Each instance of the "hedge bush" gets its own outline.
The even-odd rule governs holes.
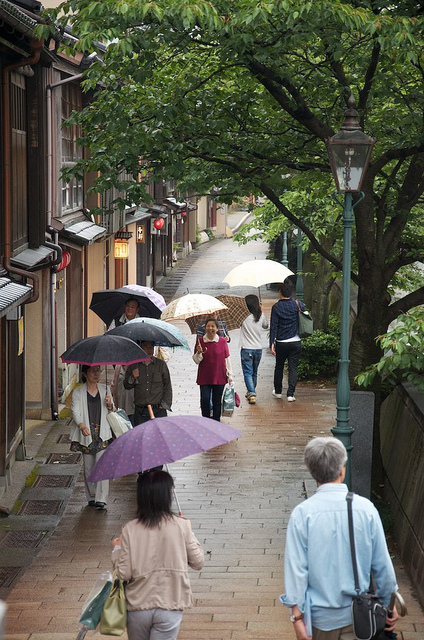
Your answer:
[[[311,336],[302,340],[302,351],[298,368],[298,375],[299,379],[323,378],[332,378],[336,376],[337,363],[340,355],[340,319],[336,316],[331,316],[329,320],[328,332],[316,329]]]

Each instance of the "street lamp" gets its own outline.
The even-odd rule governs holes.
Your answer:
[[[352,194],[360,192],[369,163],[375,139],[368,136],[361,130],[353,96],[348,99],[348,107],[345,113],[345,119],[340,131],[326,141],[332,171],[338,193],[344,193],[344,200],[343,204],[335,195],[336,200],[343,208],[343,227],[344,233],[343,244],[342,285],[341,325],[341,338],[339,367],[336,396],[337,410],[336,426],[332,430],[333,435],[342,441],[348,452],[348,458],[346,470],[346,482],[350,488],[351,480],[351,438],[353,431],[349,424],[350,398],[349,367],[350,304],[351,250],[352,227],[354,222],[353,209],[364,197],[363,192],[354,206]]]

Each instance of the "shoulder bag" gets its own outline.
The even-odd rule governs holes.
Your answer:
[[[352,612],[353,626],[354,634],[357,640],[372,640],[378,637],[383,630],[386,624],[387,610],[383,605],[381,599],[377,596],[368,592],[360,592],[355,546],[353,520],[352,504],[354,493],[349,491],[346,498],[347,502],[349,526],[349,535],[356,594],[353,599],[351,607]]]
[[[313,320],[311,316],[308,311],[302,311],[300,307],[299,303],[296,299],[295,301],[298,308],[298,319],[299,329],[298,333],[300,338],[304,338],[312,335],[313,331]]]

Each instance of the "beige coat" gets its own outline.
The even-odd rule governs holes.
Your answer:
[[[190,522],[183,518],[174,516],[169,520],[163,521],[159,528],[149,529],[137,520],[130,521],[122,528],[121,547],[114,550],[112,554],[112,562],[124,581],[132,580],[126,587],[127,610],[142,610],[156,608],[171,610],[182,610],[191,606],[192,598],[187,565],[196,570],[201,570],[204,562],[204,551],[192,531]]]

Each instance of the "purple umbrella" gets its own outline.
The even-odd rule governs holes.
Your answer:
[[[120,477],[176,461],[199,452],[203,452],[242,436],[240,431],[223,423],[204,417],[188,415],[179,415],[152,419],[123,434],[108,446],[87,479],[91,482]]]

